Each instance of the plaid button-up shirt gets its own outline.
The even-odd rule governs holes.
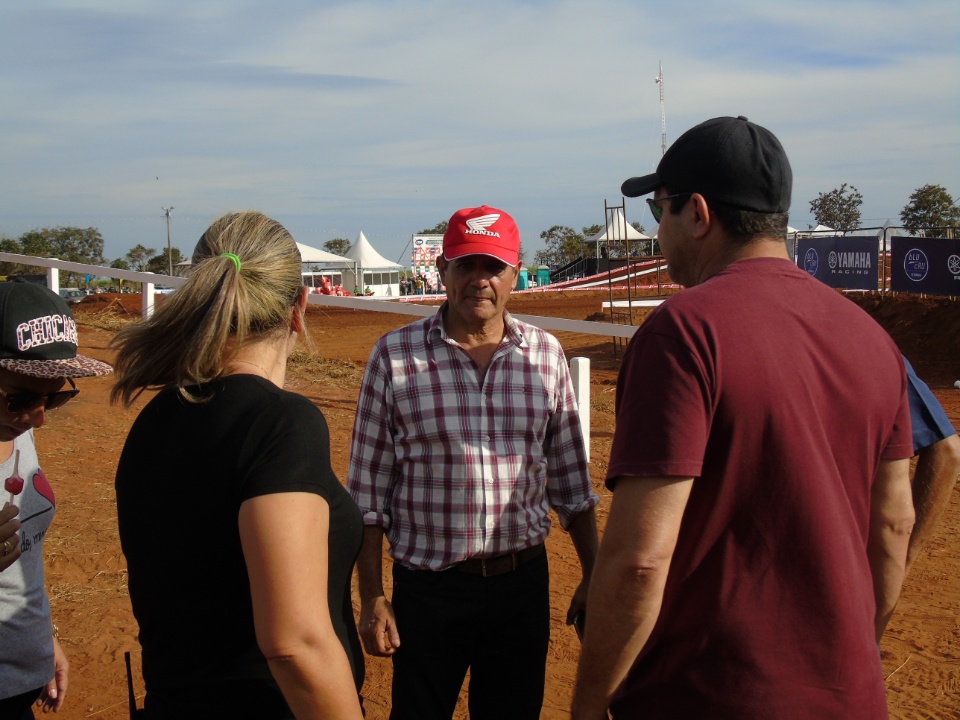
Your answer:
[[[518,551],[544,541],[550,529],[549,510],[555,509],[564,528],[579,513],[594,507],[600,501],[592,489],[572,385],[563,350],[555,337],[504,314],[506,332],[483,377],[469,354],[445,333],[442,320],[443,308],[435,315],[383,335],[373,348],[361,386],[350,454],[348,489],[364,515],[364,524],[384,527],[393,559],[410,568],[440,570],[466,559],[491,557]]]

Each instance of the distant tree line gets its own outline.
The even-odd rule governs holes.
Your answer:
[[[960,223],[960,209],[945,188],[939,185],[928,184],[917,189],[910,197],[900,214],[901,225],[911,234],[924,236],[941,234],[950,235]],[[825,193],[819,193],[817,198],[810,201],[810,210],[818,224],[845,232],[859,229],[862,225],[860,207],[864,198],[856,187],[844,183],[839,187]]]
[[[47,258],[51,257],[74,262],[98,265],[104,265],[103,248],[103,238],[97,228],[53,227],[32,230],[24,233],[17,239],[5,237],[0,238],[0,251],[10,253]],[[0,262],[0,275],[11,276],[43,273],[45,269],[34,266],[5,262]],[[65,285],[77,284],[77,277],[83,277],[76,273],[64,272],[61,283]]]
[[[108,265],[104,255],[104,242],[99,229],[59,226],[32,230],[24,233],[18,238],[0,237],[0,252],[4,252],[46,258],[54,258],[79,263],[102,266]],[[168,258],[165,250],[158,254],[156,250],[138,244],[125,255],[110,262],[109,267],[151,272],[166,275],[168,271]],[[0,261],[0,276],[34,275],[44,271],[36,266]],[[85,275],[68,271],[61,271],[61,286],[81,286],[85,284]],[[176,276],[181,274],[176,266],[183,260],[180,249],[173,247],[170,253]]]
[[[93,265],[105,265],[103,237],[98,229],[66,226],[29,230],[18,238],[0,237],[0,252],[59,259]],[[942,185],[927,184],[914,191],[900,213],[901,224],[910,234],[952,237],[960,223],[960,206]],[[862,225],[861,216],[862,194],[853,186],[843,182],[840,187],[821,193],[808,204],[817,224],[845,232],[859,229]],[[586,241],[602,230],[602,225],[585,226],[579,232],[567,226],[555,225],[539,234],[546,247],[536,253],[533,263],[560,266],[596,251],[596,247],[588,247]],[[138,244],[123,256],[108,263],[113,268],[168,274],[168,253]],[[608,243],[604,248],[611,257],[656,255],[660,252],[656,240],[637,240]],[[0,275],[7,276],[39,273],[37,267],[0,261]],[[343,256],[351,249],[350,240],[335,237],[323,244],[325,250]],[[185,259],[180,250],[174,246],[169,252],[175,275],[183,274],[177,265]],[[447,221],[441,221],[432,228],[421,230],[418,234],[443,234],[447,228]],[[64,285],[79,284],[78,273],[65,272]],[[635,221],[632,226],[643,234],[644,227]],[[520,258],[526,264],[522,244]]]

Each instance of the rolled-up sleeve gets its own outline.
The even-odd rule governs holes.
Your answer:
[[[347,482],[347,488],[363,515],[363,524],[378,526],[386,530],[390,524],[390,516],[387,510],[390,496],[397,474],[392,417],[393,398],[383,343],[378,343],[374,348],[368,361],[361,386],[351,443]]]

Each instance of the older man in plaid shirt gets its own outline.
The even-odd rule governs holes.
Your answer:
[[[519,231],[507,212],[485,206],[457,211],[449,222],[438,267],[448,298],[437,314],[384,335],[373,348],[361,389],[351,451],[348,487],[364,515],[365,533],[358,568],[361,602],[360,633],[368,654],[394,657],[392,720],[450,719],[466,672],[470,669],[469,707],[472,720],[540,718],[549,632],[548,567],[543,543],[550,529],[549,510],[554,509],[573,540],[584,574],[567,613],[568,624],[583,607],[597,546],[595,504],[571,382],[561,345],[551,334],[514,320],[504,309],[520,270]],[[389,541],[394,583],[392,603],[384,597],[381,560],[384,534]]]

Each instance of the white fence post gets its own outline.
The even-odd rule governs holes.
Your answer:
[[[586,458],[589,463],[590,459],[590,359],[585,357],[575,357],[570,359],[570,367],[573,386],[578,405],[581,428],[584,439]]]
[[[59,268],[51,266],[47,268],[47,286],[53,293],[59,294]]]
[[[146,319],[151,317],[154,309],[154,283],[152,282],[142,281],[142,317]]]

